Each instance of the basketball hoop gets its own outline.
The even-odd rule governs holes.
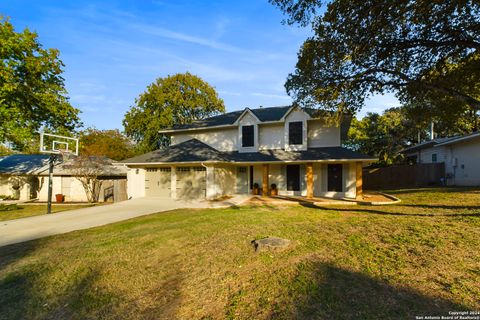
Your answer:
[[[41,132],[40,135],[40,152],[50,154],[61,154],[67,152],[72,153],[78,156],[79,143],[79,139],[77,138]]]
[[[66,158],[68,160],[71,155],[78,155],[79,143],[78,145],[79,139],[77,138],[70,137],[40,132],[40,153],[50,154],[49,165],[48,199],[47,206],[47,214],[51,214],[52,183],[53,185],[53,172],[54,166],[57,161],[63,162]]]

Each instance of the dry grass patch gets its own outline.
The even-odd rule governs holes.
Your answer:
[[[16,245],[0,248],[0,319],[28,318],[35,319],[69,318],[78,319],[139,319],[253,319],[329,318],[352,319],[406,318],[422,314],[438,314],[453,310],[480,309],[480,259],[478,255],[480,218],[480,193],[475,189],[428,189],[391,192],[403,199],[402,204],[390,206],[282,207],[251,206],[234,209],[178,210],[139,218],[103,227],[80,231]],[[254,252],[249,241],[268,236],[275,236],[292,240],[292,247],[282,252]]]

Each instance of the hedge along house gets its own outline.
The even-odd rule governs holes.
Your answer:
[[[28,155],[19,154],[7,156],[0,160],[0,194],[24,201],[35,200],[42,202],[46,202],[48,198],[48,161],[50,156],[42,154],[38,155]],[[53,178],[53,195],[58,194],[64,195],[65,202],[88,202],[87,196],[84,188],[80,181],[75,177],[75,173],[69,167],[69,161],[54,165]],[[99,198],[99,202],[110,201],[119,201],[127,199],[126,192],[126,168],[122,165],[111,163],[112,164],[103,166],[99,178],[102,182]]]
[[[209,118],[160,132],[171,136],[171,144],[167,149],[158,150],[122,161],[128,166],[127,187],[129,197],[168,197],[186,200],[200,198],[211,199],[226,195],[254,193],[258,184],[260,194],[269,195],[274,184],[279,195],[290,195],[310,197],[319,196],[337,198],[356,198],[362,194],[362,164],[377,160],[341,147],[341,136],[348,132],[349,118],[340,125],[332,125],[324,118],[318,116],[318,111],[311,109],[303,109],[293,106],[246,109]]]

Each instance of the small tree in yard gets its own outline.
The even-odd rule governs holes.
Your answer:
[[[71,162],[68,166],[71,170],[72,174],[76,179],[80,181],[84,188],[89,202],[93,203],[98,201],[99,196],[103,181],[99,179],[99,178],[104,171],[105,166],[111,165],[111,161],[107,158],[103,157],[87,156],[76,156]]]

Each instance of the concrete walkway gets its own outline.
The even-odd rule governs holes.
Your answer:
[[[124,201],[108,205],[98,206],[68,211],[46,215],[24,218],[0,222],[0,246],[23,242],[47,236],[100,226],[137,217],[159,212],[182,208],[215,208],[228,207],[238,205],[247,200],[250,196],[236,196],[232,198],[224,201],[211,202],[209,201],[193,201],[189,202],[164,198],[141,198]]]

